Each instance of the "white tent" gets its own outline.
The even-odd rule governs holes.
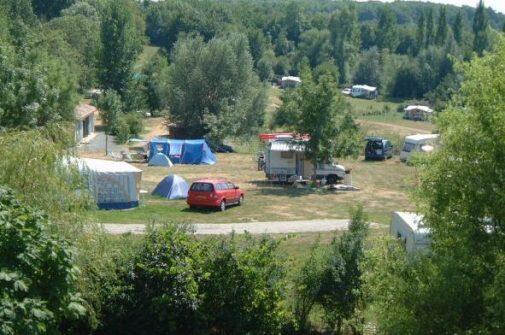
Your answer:
[[[125,162],[112,161],[95,159],[83,158],[78,161],[79,169],[87,178],[90,191],[97,203],[99,209],[124,209],[137,207],[139,203],[139,193],[141,180],[142,170],[139,169]]]

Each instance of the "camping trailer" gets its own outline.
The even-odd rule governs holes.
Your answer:
[[[416,105],[410,105],[404,108],[404,119],[412,120],[417,121],[425,121],[430,119],[434,112],[432,109],[426,106]]]
[[[430,229],[423,224],[423,218],[415,213],[409,212],[393,212],[392,221],[390,228],[390,232],[392,236],[400,240],[405,246],[407,252],[410,253],[428,249],[431,243],[431,238]]]
[[[301,81],[300,77],[292,76],[283,76],[281,80],[281,87],[282,89],[291,88],[295,88],[301,85]]]
[[[315,167],[312,161],[306,157],[304,141],[282,140],[279,139],[268,142],[264,156],[264,169],[267,179],[273,181],[285,182],[292,181],[301,177],[303,179],[311,179],[315,176],[316,179],[326,179],[328,183],[333,184],[340,180],[343,180],[348,173],[342,165],[331,163],[317,163]]]
[[[439,134],[418,134],[414,135],[406,136],[402,150],[400,154],[400,161],[406,162],[410,160],[411,154],[417,152],[419,153],[432,151],[434,147],[438,142]]]
[[[353,85],[351,89],[350,95],[355,98],[357,98],[374,99],[378,97],[378,91],[377,87],[374,87],[366,85]]]

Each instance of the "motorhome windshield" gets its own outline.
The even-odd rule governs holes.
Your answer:
[[[416,145],[415,143],[405,142],[404,146],[402,150],[405,152],[410,152],[414,149]]]

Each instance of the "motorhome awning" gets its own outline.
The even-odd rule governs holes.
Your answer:
[[[270,150],[272,151],[281,152],[304,152],[305,150],[305,146],[303,145],[291,142],[281,141],[273,141],[275,142],[271,142]]]

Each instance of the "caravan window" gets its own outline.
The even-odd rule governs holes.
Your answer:
[[[285,151],[281,152],[281,158],[286,159],[292,159],[293,157],[293,152],[291,151],[286,151],[284,152]]]
[[[416,146],[416,144],[415,143],[405,142],[404,146],[402,150],[406,152],[411,152]]]

